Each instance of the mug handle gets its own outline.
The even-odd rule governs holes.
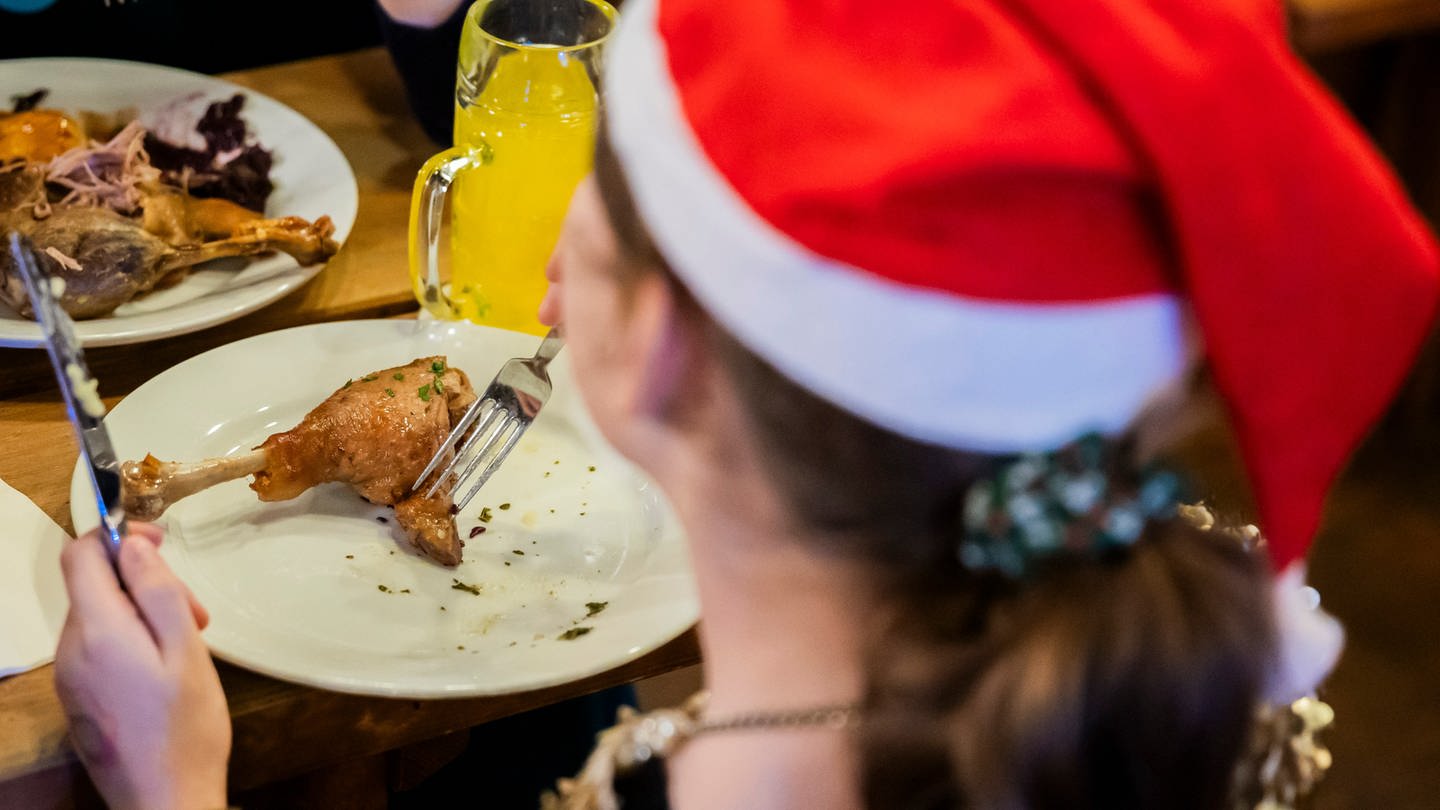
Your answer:
[[[439,246],[445,199],[456,178],[463,172],[489,163],[489,145],[476,147],[457,146],[433,156],[419,170],[413,190],[410,216],[409,269],[413,290],[418,302],[436,318],[455,321],[461,317],[460,308],[448,298],[442,285],[439,268]]]

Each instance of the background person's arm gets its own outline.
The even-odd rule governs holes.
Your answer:
[[[469,4],[459,0],[377,0],[380,7],[391,20],[411,26],[422,28],[434,28],[439,26],[455,14],[458,9]]]
[[[406,87],[407,98],[413,112],[429,136],[439,144],[449,146],[452,140],[455,76],[461,29],[470,4],[467,0],[377,0],[378,16],[385,44]]]

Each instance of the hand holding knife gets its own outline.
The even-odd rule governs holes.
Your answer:
[[[104,409],[89,371],[71,320],[57,301],[64,289],[55,289],[59,280],[53,280],[40,271],[41,264],[32,246],[13,231],[8,237],[8,247],[21,276],[43,333],[54,370],[94,486],[101,523],[101,537],[112,563],[116,563],[121,540],[126,532],[125,514],[121,499],[121,482],[119,464],[103,421]]]

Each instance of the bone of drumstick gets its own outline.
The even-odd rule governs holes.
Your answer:
[[[151,455],[138,462],[128,461],[121,466],[123,505],[127,515],[140,520],[154,520],[177,501],[215,485],[256,473],[264,469],[268,460],[268,452],[261,447],[242,455],[213,458],[193,463],[169,462],[160,460]]]

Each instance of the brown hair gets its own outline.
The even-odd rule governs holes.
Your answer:
[[[1232,770],[1243,749],[1273,644],[1264,564],[1225,535],[1197,530],[1178,520],[1151,524],[1132,551],[1104,559],[1057,559],[1018,584],[995,574],[968,570],[957,559],[964,494],[979,477],[989,475],[1005,460],[926,444],[883,430],[809,393],[746,349],[706,317],[711,343],[747,404],[776,485],[799,522],[827,538],[827,550],[867,560],[883,610],[869,629],[865,718],[859,740],[865,801],[871,808],[1221,808],[1227,803]],[[626,259],[622,275],[662,271],[682,291],[643,226],[602,128],[595,165],[600,191]]]

